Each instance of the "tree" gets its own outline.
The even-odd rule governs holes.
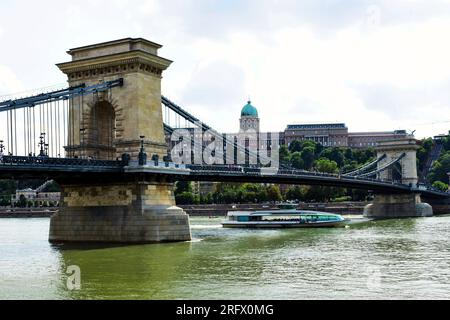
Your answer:
[[[444,183],[447,183],[449,178],[448,179],[448,174],[450,171],[450,153],[449,151],[440,157],[440,158],[434,165],[430,173],[429,178],[430,182],[433,183],[437,181],[440,181]]]
[[[288,189],[288,191],[286,193],[286,200],[301,201],[299,200],[304,199],[304,190],[299,186],[295,186]]]
[[[21,208],[25,208],[27,206],[27,202],[26,197],[22,194],[21,196],[20,194],[19,201],[17,203],[17,207]]]
[[[448,191],[449,187],[449,185],[440,181],[437,181],[433,183],[433,187],[439,190],[444,192]]]
[[[445,151],[450,151],[450,130],[449,132],[449,137],[445,138],[444,137],[443,146]]]
[[[332,148],[330,152],[327,154],[326,158],[337,163],[338,167],[340,168],[344,166],[344,162],[345,158],[343,153],[341,149],[339,148]]]
[[[344,153],[344,156],[347,163],[351,163],[354,159],[353,154],[353,150],[351,148],[347,148]]]
[[[267,188],[267,200],[272,202],[276,202],[284,200],[283,199],[279,186],[272,185]]]
[[[179,205],[190,205],[194,204],[194,196],[192,193],[188,192],[183,192],[183,193],[176,195],[176,203]]]
[[[6,197],[1,197],[0,200],[0,207],[6,207],[11,205],[11,202],[10,197],[4,196]]]
[[[338,166],[336,162],[325,158],[322,158],[315,162],[315,169],[320,172],[327,173],[332,173],[332,174],[340,172],[339,171]]]
[[[289,162],[290,160],[290,154],[289,150],[287,146],[283,145],[282,147],[281,145],[279,152],[280,162]]]
[[[291,164],[293,168],[298,169],[304,169],[304,162],[302,158],[302,154],[300,152],[296,152],[292,154],[290,158],[291,158]]]
[[[295,140],[289,146],[289,150],[291,153],[300,152],[303,150],[303,146],[301,141]]]
[[[311,170],[313,166],[315,158],[315,148],[309,146],[309,147],[304,148],[302,152],[301,153],[301,157],[302,159],[304,164],[304,168],[307,170]]]
[[[181,194],[186,192],[191,193],[192,193],[192,186],[191,182],[184,181],[180,181],[176,183],[175,188],[175,195]]]

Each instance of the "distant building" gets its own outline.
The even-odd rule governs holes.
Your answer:
[[[252,137],[246,137],[245,147],[255,150],[269,150],[269,157],[272,144],[272,139],[276,134],[279,138],[278,144],[288,146],[294,141],[305,141],[309,140],[327,147],[347,147],[355,149],[363,149],[371,147],[376,147],[379,142],[387,141],[387,140],[404,138],[409,135],[405,130],[388,131],[378,132],[349,132],[349,128],[344,123],[291,124],[282,132],[268,132],[264,141],[260,140],[261,134],[261,120],[257,108],[249,101],[241,111],[239,122],[240,133],[227,133],[222,135],[224,139],[234,136],[236,137],[245,132],[253,132],[259,134]],[[203,139],[200,133],[197,137],[193,128],[186,128],[189,132],[192,139]],[[166,135],[166,139],[170,150],[179,142],[170,142],[170,135]],[[205,148],[210,142],[206,141],[201,141]],[[446,135],[436,137],[440,139],[447,137]],[[226,152],[227,146],[225,142],[225,151]]]
[[[307,140],[315,142],[320,144],[326,147],[344,147],[348,146],[348,141],[349,131],[345,124],[300,124],[296,125],[289,125],[285,131],[285,142],[288,146],[294,141],[303,141]]]
[[[253,130],[257,132],[260,132],[260,120],[257,109],[251,104],[251,101],[248,101],[247,105],[245,105],[241,112],[240,125],[240,131],[243,132],[250,130]]]
[[[353,148],[363,148],[376,147],[379,142],[388,141],[388,140],[405,138],[409,134],[404,130],[396,130],[398,131],[386,132],[369,132],[349,133],[348,138],[348,147]]]
[[[53,183],[53,181],[48,181],[41,186],[35,190],[30,188],[22,190],[17,190],[15,194],[11,196],[11,205],[14,207],[18,205],[23,198],[27,203],[32,203],[34,207],[51,206],[59,206],[60,196],[61,198],[61,192],[45,192],[45,190],[49,185]]]

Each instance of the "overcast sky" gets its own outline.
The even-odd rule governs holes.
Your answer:
[[[162,0],[75,0],[58,1],[54,0],[1,0],[0,5],[0,96],[63,83],[67,80],[54,64],[70,59],[66,52],[70,48],[127,37],[142,37],[164,45],[159,55],[175,61],[163,78],[163,94],[220,131],[236,131],[241,110],[249,96],[259,111],[263,130],[284,130],[289,123],[345,122],[352,132],[402,129],[417,130],[417,137],[430,136],[447,132],[450,128],[450,0],[387,0],[383,1],[347,0],[247,0]]]

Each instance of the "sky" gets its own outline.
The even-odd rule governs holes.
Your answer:
[[[160,55],[175,62],[163,75],[163,94],[195,115],[206,123],[223,132],[233,132],[239,129],[240,111],[250,97],[260,113],[262,131],[283,131],[288,124],[317,123],[346,123],[351,132],[392,130],[403,129],[416,132],[417,139],[449,132],[450,126],[450,0],[303,0],[132,0],[68,0],[64,1],[48,0],[1,0],[0,5],[0,96],[19,93],[25,95],[40,88],[63,87],[67,79],[54,64],[70,60],[65,51],[71,48],[128,37],[142,37],[163,45]]]

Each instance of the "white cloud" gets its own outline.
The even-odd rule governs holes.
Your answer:
[[[24,87],[20,80],[18,79],[16,75],[11,69],[6,66],[0,64],[0,100],[4,100],[1,97],[10,94],[12,94],[24,91]]]

